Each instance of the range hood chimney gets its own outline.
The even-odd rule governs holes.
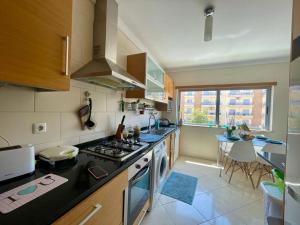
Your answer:
[[[96,1],[93,31],[93,58],[90,62],[71,75],[72,78],[78,80],[115,89],[145,89],[145,85],[138,80],[116,64],[117,52],[118,15],[118,6],[115,0],[93,0]]]

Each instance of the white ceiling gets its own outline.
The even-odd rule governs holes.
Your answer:
[[[291,21],[291,10],[292,0],[217,0],[213,1],[216,11],[214,17],[213,40],[209,42],[203,42],[204,24],[204,9],[210,1],[208,0],[118,0],[119,6],[119,16],[129,28],[147,47],[163,67],[167,69],[176,69],[188,67],[201,67],[224,64],[236,64],[250,62],[276,61],[285,59],[289,56]]]

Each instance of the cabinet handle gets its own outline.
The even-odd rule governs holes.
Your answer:
[[[69,76],[69,47],[70,37],[67,35],[68,36],[64,37],[65,45],[65,51],[64,55],[65,53],[64,58],[65,62],[64,69],[63,73],[67,76]]]
[[[80,225],[84,225],[90,218],[94,216],[94,214],[98,212],[101,208],[102,207],[98,202],[94,207],[93,211],[82,220],[79,224]]]

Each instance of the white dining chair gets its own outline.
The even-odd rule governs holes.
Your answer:
[[[229,161],[228,157],[228,153],[229,153],[233,145],[233,143],[228,141],[224,142],[221,142],[219,146],[219,156],[218,156],[220,159],[221,164],[222,162],[222,167],[220,167],[220,171],[219,175],[221,178],[222,170],[225,170],[228,162]]]
[[[251,140],[249,141],[238,141],[234,143],[229,153],[228,154],[228,158],[232,160],[231,161],[228,170],[231,168],[231,172],[229,180],[229,184],[230,183],[234,172],[235,172],[241,169],[246,175],[246,176],[250,178],[252,185],[253,189],[256,189],[255,188],[252,176],[251,167],[251,163],[256,161],[256,155],[254,147],[252,142]]]
[[[258,179],[256,187],[258,187],[260,183],[262,177],[268,175],[272,178],[272,179],[274,183],[274,178],[272,172],[272,166],[266,161],[259,156],[257,154],[257,164],[252,173],[258,171],[259,173]],[[264,152],[266,152],[280,154],[286,154],[286,145],[284,144],[274,144],[268,143],[259,151]]]

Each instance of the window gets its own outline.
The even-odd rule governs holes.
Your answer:
[[[194,91],[193,90],[192,95],[191,92],[181,92],[181,100],[180,102],[181,116],[185,124],[198,125],[216,125],[216,109],[217,91]],[[193,99],[192,106],[189,100],[190,96],[191,95],[193,96]]]
[[[180,115],[185,125],[197,125],[220,126],[225,127],[231,125],[239,125],[245,123],[252,129],[265,130],[269,129],[271,94],[271,88],[251,89],[237,89],[215,90],[183,91],[180,92]],[[194,102],[187,104],[187,100],[191,94]]]
[[[193,104],[193,99],[189,98],[184,100],[186,101],[185,102],[189,104]]]
[[[188,92],[190,91],[184,93],[186,94],[184,95],[189,96],[193,96],[193,92]]]
[[[235,115],[236,111],[235,113],[235,109],[229,109],[228,113],[230,114],[228,115]]]
[[[185,114],[189,114],[188,115],[192,114],[192,108],[186,108],[185,110]]]

